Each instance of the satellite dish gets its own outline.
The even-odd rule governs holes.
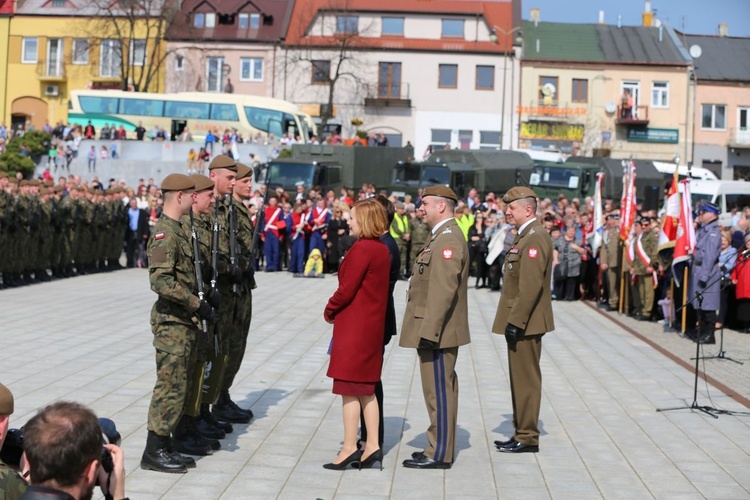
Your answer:
[[[700,46],[696,44],[694,44],[689,48],[689,52],[692,58],[696,59],[700,57],[702,54],[702,50]]]
[[[615,112],[616,110],[616,103],[611,100],[606,102],[605,106],[605,110],[606,112],[611,114]]]

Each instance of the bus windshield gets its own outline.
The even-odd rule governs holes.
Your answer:
[[[535,186],[555,188],[562,188],[573,189],[578,188],[581,173],[579,168],[566,168],[562,166],[548,167],[536,166],[532,171],[529,182],[530,186]]]
[[[267,169],[264,169],[258,181],[260,183],[266,183],[270,180],[273,184],[277,184],[283,187],[287,190],[294,190],[297,185],[301,182],[307,189],[313,185],[315,170],[315,165],[312,163],[294,163],[270,162]]]
[[[245,106],[245,114],[251,126],[269,134],[274,134],[277,138],[285,134],[289,134],[293,138],[302,134],[298,121],[294,116],[284,112],[265,108]]]
[[[450,171],[446,166],[442,165],[401,164],[394,167],[392,180],[394,185],[399,185],[416,186],[420,185],[420,179],[422,185],[448,185],[450,182]]]

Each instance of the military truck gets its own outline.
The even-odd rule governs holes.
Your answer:
[[[606,158],[572,157],[564,163],[541,162],[536,165],[531,173],[528,185],[542,198],[556,199],[561,193],[568,198],[583,198],[594,195],[596,176],[600,171],[605,174],[603,196],[618,200],[622,197],[623,183],[623,160]],[[651,161],[635,160],[636,170],[636,198],[644,202],[644,209],[648,210],[660,208],[660,202],[663,196],[664,175],[655,168]]]
[[[337,194],[342,186],[356,190],[364,183],[372,183],[378,188],[385,188],[389,184],[391,176],[391,166],[397,162],[409,160],[413,155],[413,148],[314,145],[292,145],[292,159],[278,159],[261,166],[256,175],[257,182],[265,183],[269,181],[274,186],[282,186],[289,194],[296,193],[296,185],[303,185],[306,191],[315,186],[320,186],[324,192],[332,188]]]
[[[471,188],[475,188],[481,193],[485,194],[490,191],[501,194],[516,185],[528,185],[534,163],[528,155],[523,152],[490,150],[446,150],[436,152],[426,161],[401,161],[392,168],[392,178],[387,190],[402,198],[406,194],[415,196],[418,190],[437,185],[445,185],[451,187],[460,198],[464,198]]]

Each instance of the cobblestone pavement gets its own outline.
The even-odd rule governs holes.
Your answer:
[[[544,386],[541,416],[541,450],[539,454],[508,455],[495,452],[492,442],[512,433],[506,347],[502,337],[489,333],[499,296],[484,290],[469,290],[472,344],[459,350],[457,369],[461,384],[456,463],[450,471],[417,471],[400,467],[402,461],[424,446],[428,426],[414,350],[399,348],[394,341],[387,349],[384,370],[386,430],[384,470],[334,472],[320,467],[335,458],[343,436],[340,398],[331,394],[331,381],[325,376],[331,327],[321,318],[324,304],[337,285],[335,276],[319,280],[292,279],[287,273],[260,273],[247,355],[231,394],[241,406],[251,406],[256,416],[250,425],[238,425],[215,455],[199,459],[197,468],[182,476],[142,471],[138,465],[145,442],[146,414],[155,375],[148,316],[154,298],[143,270],[134,269],[0,291],[2,313],[0,378],[16,395],[16,410],[10,427],[21,426],[41,406],[60,399],[74,399],[115,420],[122,435],[128,474],[126,492],[133,499],[338,498],[721,498],[750,498],[750,416],[722,415],[717,418],[688,410],[659,413],[655,409],[690,404],[693,398],[693,372],[660,351],[659,347],[689,364],[695,345],[655,324],[639,323],[612,313],[603,313],[582,302],[555,304],[556,331],[545,336],[542,363]],[[744,366],[724,360],[707,360],[700,366],[712,377],[743,397],[750,395],[750,336],[726,331],[724,346],[729,356],[745,362]],[[744,412],[750,409],[701,379],[698,389],[698,404]],[[406,283],[400,281],[396,289],[397,315],[403,314]],[[611,316],[646,340],[610,320]],[[718,349],[712,346],[704,349],[710,355]]]

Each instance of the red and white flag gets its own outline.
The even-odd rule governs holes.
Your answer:
[[[602,192],[604,176],[604,173],[597,174],[594,198],[594,212],[592,224],[593,234],[586,237],[590,242],[592,250],[592,254],[596,257],[598,249],[601,245],[603,237],[604,225],[604,220],[602,202]]]
[[[676,264],[689,260],[694,252],[696,241],[695,230],[693,220],[691,202],[691,197],[689,187],[689,178],[680,182],[683,184],[683,192],[681,197],[680,212],[680,217],[677,232],[673,258],[672,263],[672,273],[676,284],[680,287],[680,275],[676,273],[674,268]]]
[[[635,220],[636,204],[636,189],[635,185],[636,169],[634,161],[627,161],[623,176],[623,195],[621,201],[620,220],[621,218],[620,235],[621,240],[626,241],[630,234],[631,228]]]
[[[678,186],[678,176],[677,169],[675,169],[674,177],[665,202],[665,210],[661,230],[659,234],[658,251],[674,247],[677,237],[680,214],[680,200]]]

